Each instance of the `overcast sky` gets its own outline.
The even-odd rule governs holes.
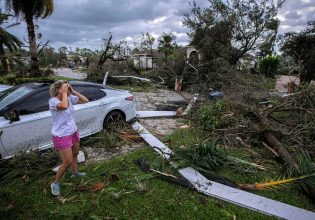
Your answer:
[[[183,16],[189,9],[189,0],[91,0],[54,0],[55,9],[53,15],[45,19],[38,20],[39,27],[39,31],[43,36],[42,41],[50,40],[50,45],[56,48],[63,46],[74,49],[78,47],[82,48],[101,49],[101,39],[108,35],[108,32],[112,32],[115,40],[126,40],[131,46],[133,41],[139,41],[142,32],[151,32],[156,38],[164,32],[172,32],[177,38],[177,42],[183,45],[188,44],[189,40],[187,35],[188,29],[182,25]],[[278,15],[281,24],[279,32],[296,31],[303,29],[309,20],[315,20],[315,0],[286,0]],[[19,25],[9,30],[23,39],[27,39],[27,34],[25,25]],[[198,5],[207,6],[207,0],[197,0]]]

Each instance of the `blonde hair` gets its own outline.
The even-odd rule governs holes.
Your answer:
[[[68,81],[64,80],[57,80],[59,81],[55,81],[50,87],[50,90],[49,90],[51,97],[54,97],[58,95],[59,91],[64,83],[68,83]]]

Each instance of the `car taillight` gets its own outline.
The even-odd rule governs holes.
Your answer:
[[[134,100],[134,96],[130,96],[124,99],[128,101],[133,101]]]

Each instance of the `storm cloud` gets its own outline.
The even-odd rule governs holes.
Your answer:
[[[157,0],[153,1],[149,0],[54,0],[55,9],[53,15],[45,19],[40,19],[37,21],[38,27],[37,31],[43,35],[42,42],[50,40],[50,45],[56,48],[63,46],[74,49],[78,47],[82,48],[101,49],[102,38],[106,37],[110,31],[113,35],[115,41],[126,40],[131,46],[133,42],[139,41],[143,32],[151,32],[156,38],[164,32],[172,32],[177,38],[177,42],[184,45],[189,43],[189,39],[186,33],[189,31],[182,23],[183,15],[189,11],[189,4],[190,0]],[[304,28],[308,20],[315,20],[315,5],[314,0],[287,0],[279,12],[279,17],[281,24],[279,31],[281,33],[288,31],[298,31]],[[25,23],[10,29],[10,31],[23,39],[27,39],[27,35]],[[204,7],[208,5],[206,0],[197,0],[197,4]]]

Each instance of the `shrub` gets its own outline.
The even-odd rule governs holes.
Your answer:
[[[16,75],[11,73],[11,74],[6,75],[3,79],[3,83],[6,84],[11,85],[15,83],[16,79]]]
[[[274,77],[274,76],[277,72],[280,65],[281,60],[280,59],[278,56],[269,56],[260,60],[259,65],[259,72],[267,77]]]
[[[44,77],[45,76],[50,76],[54,74],[54,71],[52,69],[48,68],[43,72]]]
[[[211,131],[216,129],[222,127],[228,123],[228,120],[224,119],[222,121],[222,117],[229,108],[229,103],[223,100],[219,100],[213,103],[207,104],[202,105],[198,113],[198,120],[199,124],[203,127],[203,129],[207,131]]]

